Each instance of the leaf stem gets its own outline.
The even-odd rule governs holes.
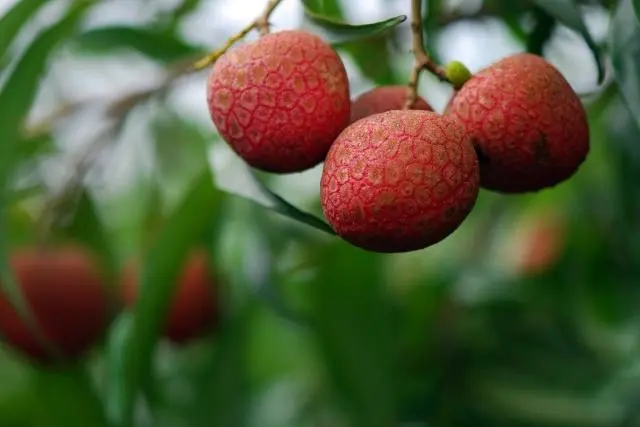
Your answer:
[[[424,46],[422,18],[422,0],[411,0],[412,8],[411,26],[412,34],[412,48],[415,58],[415,62],[407,85],[408,89],[407,98],[404,108],[409,109],[413,108],[418,96],[418,92],[419,78],[422,71],[426,70],[433,74],[444,82],[451,83],[447,77],[444,69],[443,69],[431,59]]]
[[[262,37],[263,36],[269,33],[269,19],[271,15],[282,0],[269,0],[265,9],[261,15],[227,40],[223,46],[197,61],[193,65],[193,70],[201,70],[209,66],[219,59],[229,48],[249,34],[252,30],[257,29]]]

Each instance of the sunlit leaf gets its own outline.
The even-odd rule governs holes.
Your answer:
[[[615,77],[620,88],[620,92],[636,122],[640,127],[640,42],[640,24],[636,18],[632,5],[631,0],[621,0],[612,20],[610,38],[612,61]]]
[[[22,0],[16,2],[14,6],[5,13],[0,19],[0,70],[6,63],[6,54],[9,47],[21,29],[42,5],[46,4],[46,0]]]
[[[172,62],[201,51],[186,43],[173,34],[145,28],[122,26],[110,26],[91,29],[74,38],[75,45],[84,50],[97,53],[110,53],[123,49],[132,49],[152,59],[162,62]]]
[[[598,83],[603,82],[605,71],[598,45],[596,43],[588,30],[581,13],[578,5],[575,0],[533,0],[537,5],[546,11],[560,22],[580,34],[588,45],[592,52],[598,68]]]
[[[109,398],[113,400],[109,413],[114,424],[120,426],[130,426],[137,396],[142,384],[146,383],[152,372],[152,359],[157,340],[160,333],[174,293],[176,280],[188,252],[213,221],[218,207],[218,193],[214,190],[212,176],[207,171],[197,179],[181,205],[169,219],[156,241],[144,259],[140,278],[138,298],[133,313],[131,328],[121,349],[114,349],[116,355],[111,358],[111,363],[123,364],[110,369],[120,373],[119,377],[113,380],[117,383],[110,389]]]
[[[323,10],[323,2],[316,0],[303,0],[305,14],[312,22],[316,24],[326,33],[325,38],[332,43],[338,43],[371,36],[376,35],[391,29],[407,20],[407,15],[400,15],[392,18],[365,24],[351,24],[335,18],[335,11],[328,10],[328,11]]]

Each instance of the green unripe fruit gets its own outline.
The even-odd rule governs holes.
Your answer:
[[[451,82],[456,90],[460,89],[472,76],[472,73],[468,69],[462,62],[458,61],[452,61],[447,64],[445,68],[445,72],[447,77]]]

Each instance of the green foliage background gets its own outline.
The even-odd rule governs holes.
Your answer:
[[[140,302],[134,311],[118,311],[103,340],[82,364],[49,370],[29,365],[7,347],[0,348],[0,426],[640,426],[640,0],[484,0],[453,6],[444,0],[425,0],[424,28],[429,51],[436,59],[455,57],[457,52],[441,52],[438,43],[451,27],[466,22],[501,22],[520,50],[546,55],[552,43],[573,38],[575,48],[591,52],[590,64],[575,64],[576,73],[597,63],[591,92],[582,94],[591,127],[591,156],[572,180],[538,195],[503,196],[482,191],[476,208],[458,231],[443,243],[419,252],[391,256],[367,253],[338,240],[321,218],[316,185],[299,190],[296,176],[275,177],[250,170],[228,150],[213,128],[176,109],[170,101],[180,86],[201,82],[204,111],[204,73],[184,74],[184,66],[219,46],[197,46],[180,31],[186,21],[203,11],[205,0],[171,1],[172,7],[160,7],[150,0],[127,0],[133,6],[153,11],[153,18],[144,24],[87,25],[87,16],[100,10],[106,2],[16,0],[0,19],[0,280],[2,289],[26,318],[30,316],[5,257],[13,246],[35,243],[42,226],[41,211],[58,241],[79,241],[93,249],[117,285],[117,271],[132,255],[145,254]],[[358,75],[360,88],[405,82],[411,65],[406,16],[393,16],[371,23],[345,17],[347,0],[306,0],[303,26],[327,37]],[[195,244],[204,244],[223,279],[224,320],[219,331],[186,347],[174,347],[157,337],[172,295],[175,276],[187,251]],[[64,90],[52,86],[52,66],[60,57],[146,61],[166,73],[157,86],[134,88],[129,96],[66,103]],[[567,219],[556,245],[559,253],[543,271],[526,275],[514,267],[513,253],[529,244],[516,231],[521,220],[550,211]],[[137,157],[126,185],[115,184],[118,166],[130,160],[117,149],[137,143],[147,154],[144,164]],[[44,121],[31,120],[45,90],[63,92]],[[91,121],[97,135],[77,144],[67,138],[74,123]],[[598,14],[608,19],[607,36],[595,38],[586,18]],[[73,171],[62,196],[47,167]],[[151,143],[144,146],[130,128],[143,129]],[[255,10],[243,17],[248,24],[264,5],[256,0]]]

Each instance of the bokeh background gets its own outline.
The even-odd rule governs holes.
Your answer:
[[[29,363],[7,346],[0,347],[0,426],[253,426],[258,427],[417,426],[640,426],[640,24],[631,1],[425,0],[424,20],[427,48],[440,64],[459,59],[474,72],[511,53],[528,50],[542,55],[559,68],[584,101],[591,129],[591,153],[577,174],[568,182],[533,195],[505,196],[482,191],[475,209],[453,236],[430,248],[408,254],[382,255],[360,251],[319,230],[301,211],[322,218],[318,195],[321,166],[300,174],[276,176],[249,171],[218,136],[210,120],[205,100],[206,71],[186,72],[185,65],[215,49],[261,13],[265,0],[190,0],[0,1],[0,17],[20,3],[33,10],[13,38],[6,20],[0,20],[0,44],[9,47],[0,60],[0,94],[12,91],[14,98],[0,96],[0,145],[16,142],[9,136],[19,129],[20,149],[2,154],[1,168],[12,165],[14,180],[4,200],[5,220],[0,231],[4,251],[37,241],[44,221],[59,238],[87,243],[114,272],[135,255],[152,251],[145,267],[170,276],[170,267],[190,245],[203,242],[221,279],[224,319],[214,332],[185,346],[172,345],[139,324],[164,316],[160,303],[135,311],[118,311],[100,343],[78,367],[44,368]],[[272,31],[304,27],[332,41],[346,64],[354,97],[376,85],[406,83],[413,62],[408,21],[371,35],[356,26],[411,13],[409,0],[284,0],[272,17]],[[86,4],[78,22],[44,58],[34,42],[82,2]],[[425,72],[418,92],[441,112],[453,91]],[[44,72],[36,78],[14,72],[23,58],[45,59]],[[304,10],[354,25],[335,29],[310,18]],[[605,73],[599,78],[597,57]]]

